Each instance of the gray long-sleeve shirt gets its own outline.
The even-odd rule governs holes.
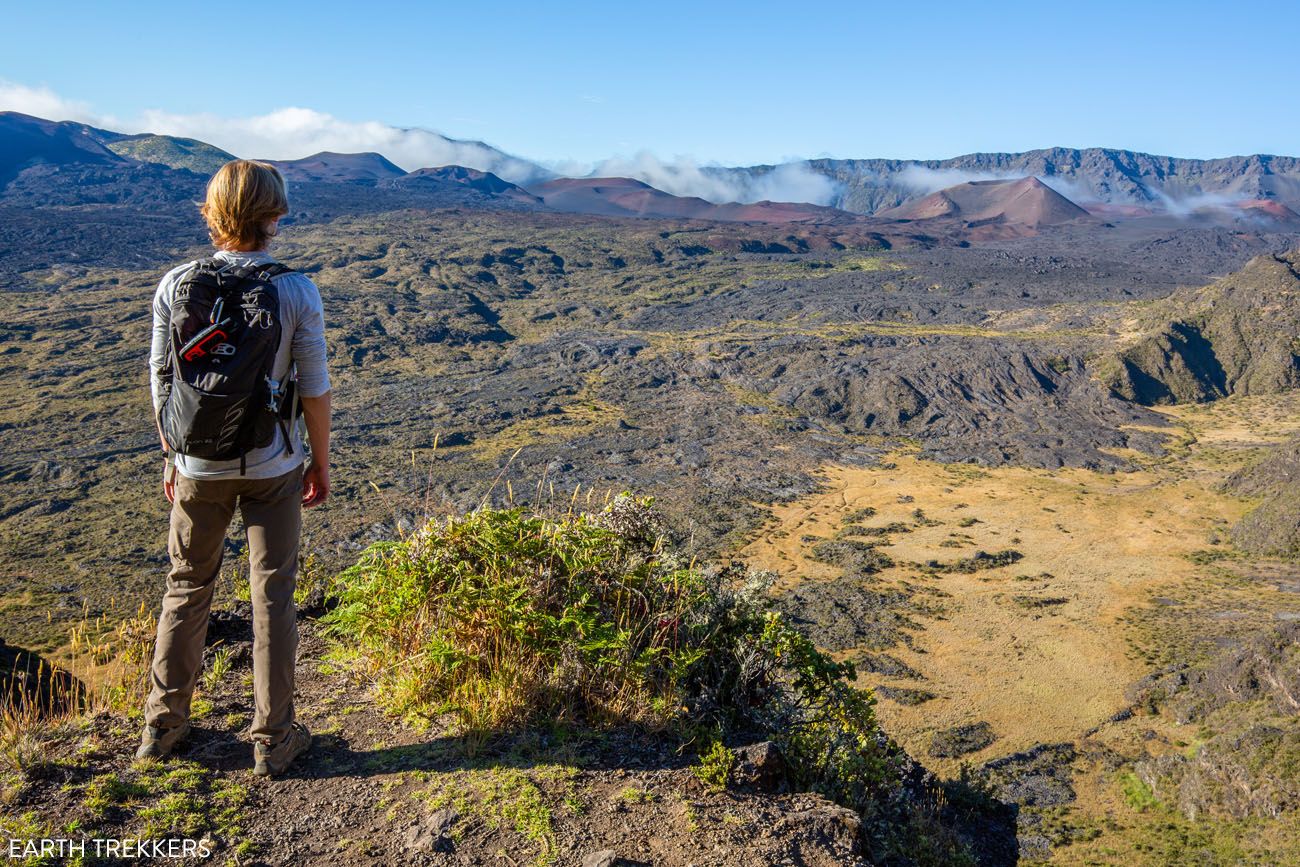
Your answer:
[[[296,271],[272,278],[278,291],[282,336],[273,367],[273,378],[284,383],[296,364],[298,393],[304,397],[318,397],[330,390],[327,367],[322,304],[318,289],[310,279]],[[251,451],[246,457],[244,475],[240,474],[240,461],[214,461],[176,455],[176,467],[181,474],[194,479],[250,478],[255,479],[274,478],[296,469],[306,459],[299,425],[291,426],[292,452],[287,448],[281,431],[277,428],[274,440],[269,446]],[[171,271],[163,277],[153,300],[153,323],[150,362],[153,403],[156,417],[161,402],[163,383],[161,377],[169,350],[169,316],[176,286],[196,262],[190,262]],[[220,252],[215,257],[238,266],[267,264],[276,260],[265,252]]]

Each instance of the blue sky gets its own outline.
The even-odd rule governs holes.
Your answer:
[[[1054,145],[1122,147],[1178,156],[1206,157],[1258,152],[1300,154],[1300,76],[1294,56],[1295,11],[1283,2],[918,3],[601,3],[322,3],[6,3],[0,43],[0,80],[50,93],[100,117],[140,119],[146,111],[240,119],[295,105],[347,120],[427,127],[459,138],[477,138],[531,159],[592,161],[647,150],[663,157],[687,155],[699,161],[744,164],[810,156],[935,158],[982,150],[1021,150]]]

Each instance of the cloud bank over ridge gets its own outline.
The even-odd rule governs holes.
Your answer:
[[[670,162],[643,150],[632,157],[613,157],[594,164],[563,162],[549,166],[559,174],[574,177],[629,177],[638,179],[656,188],[678,196],[695,196],[715,203],[732,202],[783,201],[825,205],[831,203],[839,191],[839,185],[832,179],[813,171],[804,163],[797,161],[783,163],[766,172],[738,172],[719,166],[703,166],[688,156],[677,156]]]
[[[150,133],[200,139],[238,156],[283,160],[296,159],[323,151],[350,152],[377,151],[406,171],[424,167],[454,164],[491,172],[513,182],[527,182],[547,174],[536,165],[479,142],[455,140],[429,130],[400,128],[374,121],[353,122],[311,109],[290,107],[255,116],[230,118],[208,113],[183,114],[150,109],[131,119],[96,113],[86,104],[64,99],[49,89],[0,81],[0,110],[11,110],[55,120],[70,120],[127,133]]]
[[[86,103],[66,99],[47,87],[36,87],[0,80],[0,108],[55,120],[70,120],[125,133],[150,133],[199,139],[242,157],[290,160],[325,151],[348,153],[374,150],[405,170],[454,164],[493,173],[509,181],[523,185],[556,175],[633,177],[674,195],[697,196],[716,203],[766,200],[830,204],[838,190],[836,183],[798,163],[785,163],[764,174],[740,174],[704,167],[688,156],[665,161],[645,151],[631,158],[614,157],[594,164],[558,163],[547,167],[509,154],[481,142],[452,139],[437,132],[418,128],[401,128],[377,121],[350,121],[308,108],[289,107],[250,117],[225,117],[209,113],[184,114],[153,109],[127,119],[96,112]]]

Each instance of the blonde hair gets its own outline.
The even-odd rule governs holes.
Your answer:
[[[288,213],[288,201],[283,178],[275,167],[267,163],[240,159],[226,163],[210,179],[200,211],[207,223],[211,239],[216,246],[225,249],[260,250],[265,248],[272,234],[266,227],[269,222]]]

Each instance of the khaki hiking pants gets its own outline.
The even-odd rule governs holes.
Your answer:
[[[181,724],[189,718],[190,704],[201,666],[215,581],[220,571],[226,533],[237,505],[247,530],[253,622],[254,710],[251,734],[255,740],[274,745],[286,735],[294,718],[294,674],[298,635],[294,600],[301,525],[302,467],[274,479],[193,480],[177,473],[168,544],[171,566],[158,624],[150,692],[144,711],[146,723],[166,729]]]

